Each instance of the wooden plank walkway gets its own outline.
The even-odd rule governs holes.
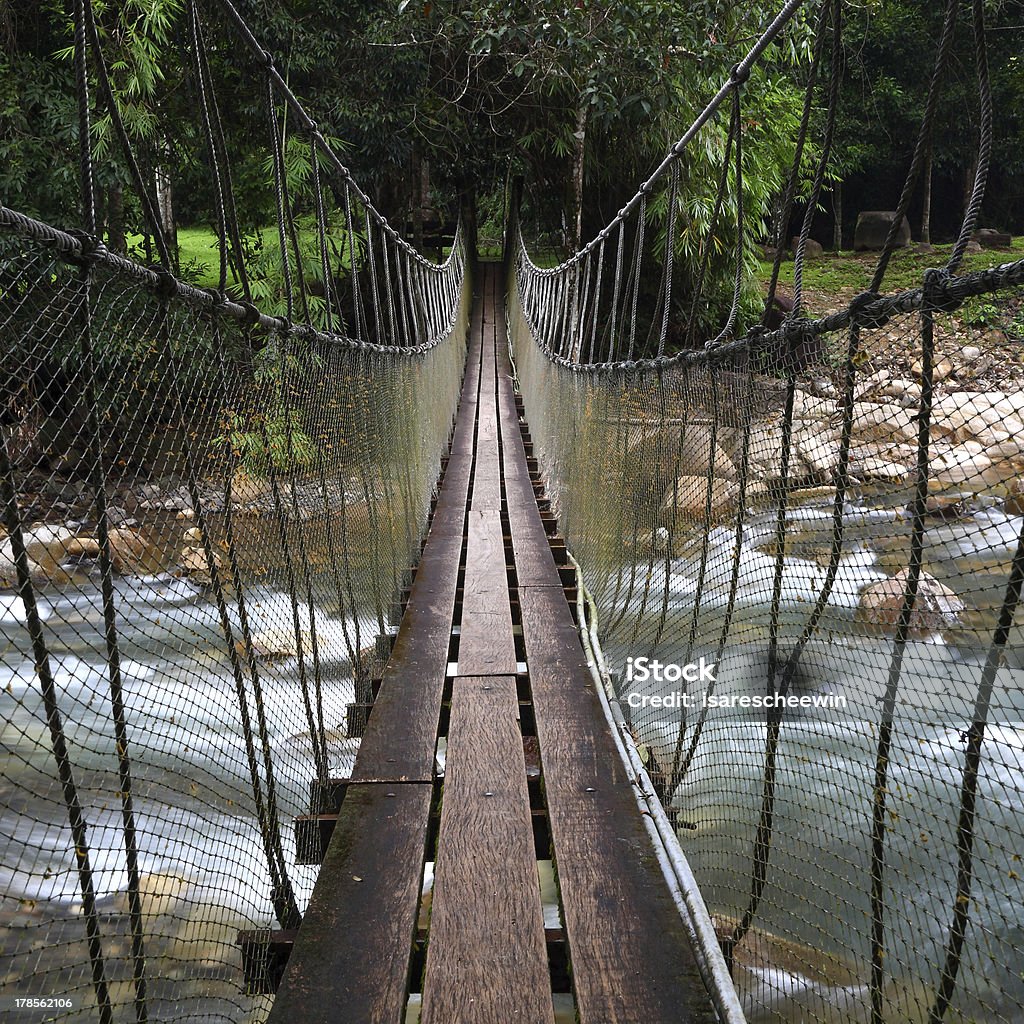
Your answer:
[[[660,870],[593,684],[540,509],[513,387],[504,324],[500,270],[484,265],[473,310],[467,367],[452,446],[429,531],[398,632],[302,926],[295,937],[270,1017],[271,1024],[399,1024],[418,1018],[410,994],[422,993],[421,1024],[554,1024],[554,992],[568,988],[580,1024],[702,1024],[716,1019],[684,927]],[[563,929],[544,928],[538,859],[555,860]],[[435,865],[428,923],[423,912],[422,882],[426,861]],[[438,772],[439,738],[444,740],[444,771]]]

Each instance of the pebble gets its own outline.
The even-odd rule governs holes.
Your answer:
[[[965,346],[961,351],[961,356],[966,362],[970,363],[974,362],[980,358],[982,354],[982,350],[975,346]]]

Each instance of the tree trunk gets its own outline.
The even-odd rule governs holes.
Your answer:
[[[978,166],[977,156],[975,154],[965,169],[963,183],[963,205],[962,203],[963,216],[965,219],[967,213],[974,187]]]
[[[169,252],[173,271],[178,272],[178,252],[176,223],[174,209],[172,184],[170,174],[166,167],[158,164],[154,169],[154,178],[157,202],[157,214],[165,243]]]
[[[503,252],[503,259],[506,269],[510,268],[515,250],[515,237],[513,229],[518,227],[521,210],[524,185],[524,179],[522,175],[516,175],[511,178],[509,193],[509,205],[503,232],[504,241]]]
[[[412,233],[413,243],[418,251],[423,252],[424,244],[424,207],[423,186],[424,164],[422,153],[417,146],[413,155],[412,179],[413,184],[412,195]]]
[[[122,254],[126,252],[126,240],[123,187],[118,181],[107,190],[107,215],[106,219],[107,237],[107,246],[111,251]]]
[[[925,155],[925,162],[923,170],[923,190],[920,237],[922,245],[930,246],[930,230],[933,166],[933,147],[929,145]]]
[[[475,267],[478,259],[476,199],[476,193],[475,186],[471,183],[464,183],[460,195],[461,216],[468,262],[470,267]]]
[[[833,217],[834,221],[833,234],[833,250],[838,253],[842,247],[843,210],[842,201],[842,181],[837,181],[833,189]]]
[[[583,190],[585,148],[588,107],[581,101],[577,109],[576,126],[574,134],[572,173],[572,220],[570,228],[569,248],[572,253],[580,248],[582,233]]]

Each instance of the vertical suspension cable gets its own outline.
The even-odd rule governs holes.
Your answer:
[[[657,357],[664,355],[672,302],[675,248],[675,231],[677,216],[677,200],[679,180],[678,160],[672,165],[668,197],[666,233],[666,245],[664,261],[665,271],[665,280],[663,292],[663,307],[657,347]]]
[[[619,347],[618,340],[618,333],[620,328],[619,307],[625,238],[625,221],[620,221],[618,228],[619,235],[618,239],[613,284],[613,294],[610,315],[610,328],[607,362],[613,363]]]
[[[599,321],[604,265],[605,241],[603,237],[599,245],[597,264],[592,317],[587,362],[594,362],[595,346]]]
[[[232,484],[233,458],[226,462],[224,518],[226,552],[230,571],[230,583],[236,596],[242,645],[249,668],[266,781],[266,799],[259,774],[242,668],[236,646],[232,641],[233,631],[224,606],[222,619],[236,690],[256,811],[272,886],[271,899],[279,923],[285,928],[296,928],[300,919],[282,846],[272,757],[260,676],[253,650],[244,586],[239,567],[234,533]],[[193,53],[200,111],[214,185],[220,257],[219,293],[223,294],[226,285],[231,182],[222,178],[218,159],[216,130],[212,113],[215,107],[212,85],[203,73],[205,50],[196,6],[193,1],[190,6]],[[211,321],[222,401],[226,407],[230,399],[226,358],[220,321],[214,314]]]
[[[324,200],[320,177],[317,135],[315,127],[309,135],[311,170],[313,185],[318,244],[324,293],[325,317],[325,325],[328,332],[333,332],[335,304],[333,277],[330,264],[327,239],[328,233]],[[341,331],[344,332],[344,318],[341,322]],[[338,307],[339,317],[341,313],[339,302]]]
[[[632,286],[629,328],[629,339],[627,355],[627,360],[633,360],[634,354],[638,301],[642,271],[647,205],[647,196],[645,192],[641,199],[637,215],[635,245],[632,275]]]
[[[293,321],[295,312],[293,283],[287,236],[288,229],[287,224],[285,181],[286,174],[280,134],[280,128],[276,110],[276,101],[272,76],[269,71],[273,64],[268,63],[265,91],[269,134],[271,139],[273,171],[279,251],[285,292],[286,318],[289,322]]]
[[[367,338],[368,334],[359,280],[358,264],[359,260],[351,203],[350,189],[347,181],[344,188],[344,204],[350,275],[352,285],[354,314],[353,315],[356,338],[361,341]]]

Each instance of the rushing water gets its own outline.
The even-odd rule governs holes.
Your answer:
[[[868,504],[846,509],[844,555],[823,624],[804,651],[793,681],[793,695],[845,697],[847,706],[787,710],[778,749],[773,829],[767,880],[751,933],[737,954],[737,979],[752,1021],[869,1021],[871,821],[879,715],[893,654],[892,636],[857,619],[859,591],[905,565],[909,527],[905,515]],[[887,795],[884,897],[887,950],[886,1020],[924,1021],[943,960],[956,890],[956,836],[965,743],[983,663],[1022,521],[991,504],[958,521],[929,524],[924,569],[964,599],[960,624],[908,644],[899,686]],[[996,679],[979,778],[970,920],[956,999],[947,1021],[1024,1021],[1024,869],[1024,668],[1018,627]],[[734,620],[720,661],[717,657],[731,578],[735,531],[719,528],[710,534],[695,644],[688,645],[702,549],[700,539],[671,564],[669,610],[661,642],[644,647],[645,628],[608,644],[614,665],[638,653],[670,662],[718,661],[714,694],[763,695],[769,675],[769,604],[775,568],[773,516],[765,514],[745,524]],[[764,792],[766,726],[763,710],[709,710],[690,768],[674,798],[683,846],[721,927],[731,927],[748,906],[755,835]],[[798,508],[791,517],[783,577],[779,655],[787,657],[820,589],[832,536],[832,505]],[[671,764],[680,731],[680,711],[645,707],[631,712],[635,728],[663,767]],[[695,703],[685,714],[682,749],[687,750],[697,727],[705,684],[622,682],[622,696],[688,691]]]
[[[257,823],[236,689],[216,607],[208,590],[166,572],[144,577],[123,576],[115,580],[119,644],[129,740],[150,983],[150,1019],[245,1018],[267,1002],[240,996],[240,956],[234,939],[238,929],[273,925],[268,871]],[[79,882],[21,601],[8,592],[0,596],[0,625],[6,641],[0,660],[0,719],[5,757],[2,772],[2,817],[3,969],[6,990],[19,994],[73,994],[87,1017],[93,1012],[82,921]],[[66,586],[40,589],[39,604],[60,708],[89,833],[90,857],[114,999],[130,1005],[125,889],[127,881],[99,579],[78,575]],[[309,811],[309,781],[314,773],[309,724],[297,680],[292,603],[273,572],[245,595],[252,635],[266,651],[259,668],[281,818],[284,851],[301,908],[317,874],[315,867],[295,866],[291,817]],[[300,634],[306,637],[305,663],[311,691],[315,686],[309,640],[315,618],[320,668],[320,686],[332,773],[347,774],[357,742],[345,738],[345,711],[354,694],[345,628],[354,631],[333,609],[299,602]],[[360,623],[364,647],[379,632],[375,616]],[[234,635],[240,636],[237,603],[231,602]],[[247,678],[251,714],[256,718],[252,690]]]
[[[166,573],[116,580],[118,620],[151,970],[151,1019],[196,1019],[208,1013],[259,1019],[267,1000],[240,997],[237,928],[273,925],[267,868],[256,824],[234,681],[214,604],[207,590]],[[878,711],[892,656],[892,639],[856,621],[859,591],[905,564],[908,524],[888,507],[849,508],[844,559],[821,629],[805,650],[794,683],[795,693],[845,695],[847,709],[788,712],[779,744],[775,814],[767,884],[751,932],[738,955],[737,979],[753,1021],[868,1020],[869,848]],[[888,954],[887,1021],[923,1021],[942,959],[955,889],[955,843],[965,726],[1021,521],[992,504],[961,520],[931,526],[924,568],[965,600],[960,626],[909,644],[902,678],[890,775],[885,890]],[[78,881],[20,600],[9,593],[0,596],[0,624],[7,639],[0,663],[4,856],[2,866],[4,980],[20,994],[74,991],[83,1007],[91,1006]],[[953,1020],[1014,1021],[1024,1019],[1024,939],[1019,854],[1024,852],[1024,672],[1017,634],[997,678],[980,779],[970,926]],[[108,957],[121,1003],[131,1003],[121,817],[98,584],[94,576],[41,591],[41,608],[62,713],[90,832],[92,862]],[[723,928],[746,908],[755,828],[762,803],[765,724],[755,713],[712,712],[676,799],[683,847]],[[270,572],[245,595],[253,633],[271,648],[260,668],[288,864],[295,860],[290,818],[308,810],[313,761],[307,716],[296,685],[298,658],[285,652],[294,612],[280,573]],[[709,536],[696,645],[686,650],[702,550],[700,540],[672,562],[665,638],[655,647],[613,636],[608,653],[620,665],[628,654],[654,654],[666,661],[716,660],[730,581],[735,533],[721,528]],[[716,673],[718,694],[755,694],[765,687],[774,522],[767,514],[746,523],[734,621]],[[323,704],[332,771],[345,774],[356,746],[344,736],[345,705],[354,698],[344,623],[325,592],[314,610],[299,602],[300,632],[318,631]],[[785,656],[818,591],[831,538],[831,507],[810,505],[794,511],[788,537],[780,649]],[[636,730],[664,765],[670,763],[680,725],[678,711],[634,710]],[[292,881],[303,906],[317,868],[292,867]],[[643,615],[641,638],[659,617],[660,592]],[[363,646],[378,632],[374,615],[360,623]],[[677,690],[679,684],[627,686],[647,694]],[[698,715],[689,712],[683,740],[691,740]]]

